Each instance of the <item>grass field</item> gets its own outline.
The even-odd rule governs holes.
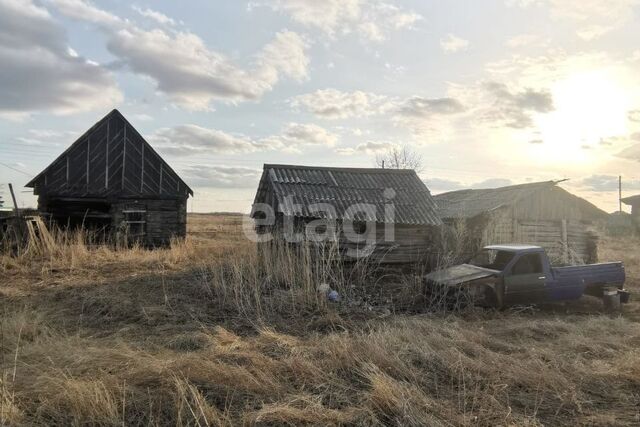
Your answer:
[[[90,248],[76,240],[18,258],[0,257],[1,386],[0,425],[299,425],[640,425],[640,303],[635,299],[618,315],[604,315],[599,300],[584,299],[570,304],[496,311],[475,309],[456,314],[393,314],[340,304],[330,305],[314,291],[318,280],[333,279],[342,291],[353,281],[367,278],[313,276],[309,265],[284,257],[272,261],[257,258],[254,246],[241,236],[241,216],[192,215],[189,219],[189,238],[169,249],[153,251],[138,249],[115,251],[102,247]],[[640,241],[627,238],[601,241],[600,260],[623,260],[627,266],[628,288],[636,295],[640,292]]]

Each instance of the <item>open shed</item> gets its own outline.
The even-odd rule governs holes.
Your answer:
[[[163,246],[168,244],[172,237],[184,237],[186,233],[186,202],[193,191],[144,139],[119,111],[114,109],[87,131],[46,168],[27,184],[38,197],[38,210],[62,227],[85,227],[100,231],[111,237],[123,236],[147,246]]]
[[[595,221],[606,220],[608,214],[586,200],[572,194],[557,185],[559,181],[547,181],[487,189],[471,189],[448,192],[434,196],[437,205],[438,213],[445,223],[463,231],[467,238],[468,254],[487,244],[518,243],[539,245],[545,248],[553,263],[559,264],[570,263],[588,263],[597,261],[597,237],[592,228]]]
[[[333,242],[337,243],[342,260],[356,259],[349,253],[366,254],[366,259],[382,264],[414,263],[422,260],[430,253],[439,233],[438,227],[442,224],[436,213],[434,201],[428,189],[413,170],[366,168],[337,168],[265,164],[252,210],[253,219],[262,219],[264,215],[263,205],[269,206],[275,216],[273,224],[257,227],[260,234],[271,233],[280,238],[286,233],[287,222],[296,230],[304,231],[310,226],[323,228],[334,222],[338,231]],[[367,227],[375,228],[375,242],[372,253],[358,250],[366,243],[358,243],[347,237],[342,228],[346,222],[352,222],[356,232],[368,233]],[[329,212],[321,209],[329,207]]]

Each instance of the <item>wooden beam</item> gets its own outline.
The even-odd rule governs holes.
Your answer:
[[[89,181],[90,173],[90,139],[88,135],[87,137],[87,157],[86,174],[86,178],[87,192],[88,190],[89,185],[90,179]]]
[[[121,188],[124,189],[125,187],[125,170],[126,150],[126,144],[127,140],[126,133],[126,122],[124,125],[123,151],[122,161],[122,165]]]
[[[105,188],[109,189],[109,155],[110,133],[110,119],[108,119],[107,122],[106,146],[105,167]]]
[[[141,142],[141,179],[140,192],[143,193],[144,189],[144,176],[145,156],[145,143],[142,139]]]
[[[20,216],[20,214],[17,203],[15,195],[12,184],[10,182],[8,185],[9,189],[12,199],[14,207],[14,210],[16,214],[16,216]]]
[[[67,153],[66,158],[66,179],[67,187],[69,184],[69,157]]]
[[[162,194],[163,176],[163,164],[161,161],[160,166],[160,170],[159,187],[159,194]]]

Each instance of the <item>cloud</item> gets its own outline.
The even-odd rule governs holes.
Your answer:
[[[234,167],[211,165],[193,165],[181,169],[181,173],[188,182],[193,186],[214,188],[254,188],[257,184],[261,175],[262,170],[244,167]]]
[[[423,181],[429,190],[433,192],[444,192],[458,190],[465,188],[463,184],[459,181],[439,178],[430,178]]]
[[[391,104],[389,100],[384,96],[362,91],[345,92],[329,88],[330,89],[318,90],[312,93],[297,96],[291,100],[291,105],[295,107],[302,106],[315,115],[322,118],[331,119],[341,119],[353,117],[359,117],[382,113],[389,108]]]
[[[511,90],[506,84],[497,82],[488,82],[484,84],[484,89],[493,101],[489,109],[484,114],[484,120],[495,123],[499,125],[517,129],[527,128],[533,126],[532,113],[546,113],[554,111],[553,98],[550,92],[546,90],[538,90],[527,88],[520,90]]]
[[[367,141],[366,143],[361,143],[354,147],[344,147],[336,149],[336,153],[343,155],[351,155],[359,153],[369,155],[373,155],[386,152],[394,148],[398,147],[398,145],[390,142]]]
[[[627,141],[633,144],[624,149],[615,156],[627,159],[640,161],[640,131],[632,134],[628,137]]]
[[[309,59],[306,55],[307,43],[296,33],[285,30],[277,33],[272,41],[253,57],[253,67],[241,68],[223,54],[209,49],[201,38],[189,31],[169,31],[159,28],[144,30],[112,14],[81,0],[51,0],[61,13],[73,18],[94,23],[107,34],[107,49],[118,58],[117,65],[125,67],[135,73],[149,77],[156,82],[158,90],[166,94],[175,103],[190,110],[207,110],[215,99],[227,102],[256,100],[272,89],[283,76],[299,81],[306,79]]]
[[[132,9],[138,13],[142,16],[150,19],[162,25],[175,25],[175,20],[158,11],[155,11],[149,8],[143,9],[133,4]]]
[[[337,142],[338,136],[319,126],[312,124],[288,123],[282,130],[280,134],[270,136],[263,138],[255,138],[240,134],[233,134],[219,130],[200,126],[193,124],[180,125],[175,127],[158,129],[149,137],[149,141],[164,154],[176,156],[189,156],[221,153],[230,154],[243,154],[261,151],[277,150],[293,152],[298,152],[301,146],[316,145],[333,146]]]
[[[535,144],[533,145],[539,144],[543,144],[544,142],[544,140],[540,139],[533,139],[528,142],[531,144]]]
[[[283,130],[281,135],[272,138],[280,139],[286,146],[308,145],[306,144],[317,145],[334,146],[338,140],[338,136],[315,124],[307,124],[293,123],[293,122],[286,125]]]
[[[29,1],[0,0],[0,91],[0,114],[9,116],[27,114],[38,111],[66,114],[106,107],[120,102],[122,98],[111,73],[104,68],[80,56],[69,46],[64,28],[53,19],[47,10]]]
[[[149,140],[164,153],[176,156],[185,156],[198,154],[217,153],[227,153],[234,154],[254,152],[266,147],[243,135],[233,135],[219,130],[207,128],[191,124],[177,126],[172,128],[161,128],[149,137]]]
[[[317,29],[332,38],[349,34],[356,34],[365,40],[379,42],[386,40],[393,31],[413,28],[416,22],[422,19],[422,16],[414,12],[406,10],[392,4],[377,0],[278,0],[273,3],[268,3],[273,9],[287,14],[295,22],[306,27]]]
[[[418,96],[414,96],[406,100],[398,109],[398,115],[406,117],[426,119],[435,115],[441,115],[456,114],[464,111],[465,107],[457,100],[452,98],[426,98]]]
[[[542,4],[546,5],[552,18],[558,21],[566,22],[573,26],[577,35],[582,39],[591,40],[598,38],[624,25],[633,19],[634,13],[634,8],[640,5],[640,0],[581,0],[578,5],[574,0],[508,0],[506,4],[524,7]]]
[[[461,38],[452,34],[448,34],[445,38],[440,40],[440,46],[443,51],[447,53],[454,53],[465,50],[469,47],[469,41]]]
[[[640,110],[632,110],[628,112],[628,120],[632,122],[636,122],[640,123]]]
[[[447,97],[443,98],[428,98],[419,96],[415,96],[405,100],[399,104],[395,111],[395,114],[392,120],[394,124],[408,127],[415,135],[424,135],[436,132],[441,132],[451,127],[450,118],[466,111],[466,107],[461,102],[454,98]]]
[[[588,191],[601,192],[618,191],[619,177],[616,175],[592,175],[576,181],[571,182],[571,185],[581,188]],[[623,177],[623,189],[635,190],[640,189],[640,180],[628,180]]]

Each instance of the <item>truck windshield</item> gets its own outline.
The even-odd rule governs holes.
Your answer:
[[[494,249],[484,249],[470,260],[469,264],[485,268],[502,271],[513,258],[515,254],[512,252]]]

